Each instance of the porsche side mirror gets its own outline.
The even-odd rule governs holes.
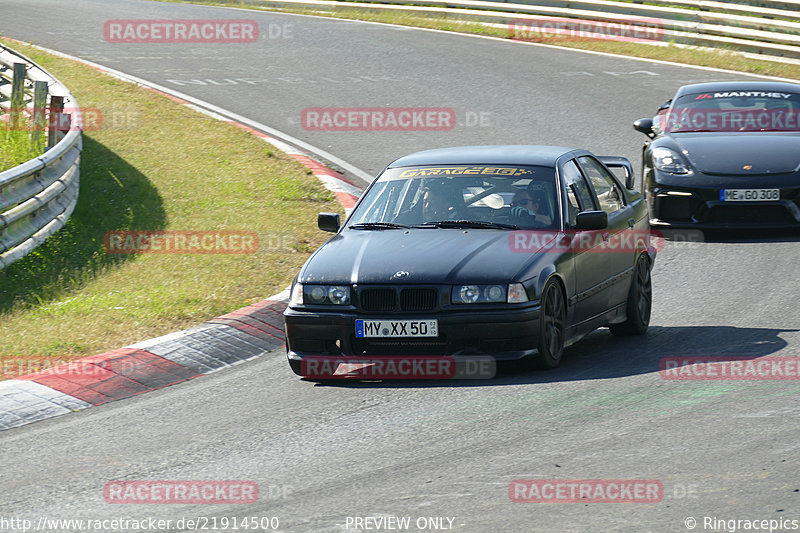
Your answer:
[[[337,232],[341,226],[340,215],[337,213],[318,213],[318,228],[323,231],[330,232]]]
[[[608,214],[604,211],[585,211],[577,214],[576,217],[576,228],[580,230],[597,230],[606,229],[608,225]]]
[[[643,118],[637,120],[633,122],[633,128],[638,131],[646,135],[651,138],[655,136],[653,129],[653,120],[650,118]]]

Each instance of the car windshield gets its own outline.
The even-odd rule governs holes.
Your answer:
[[[722,91],[681,95],[659,119],[663,130],[668,133],[693,132],[740,132],[781,131],[800,131],[800,94],[776,91],[738,91]]]
[[[418,166],[387,169],[372,186],[348,220],[348,226],[353,229],[375,230],[414,227],[423,228],[526,229],[559,227],[560,222],[554,172],[550,167],[523,166],[453,165],[449,166]]]

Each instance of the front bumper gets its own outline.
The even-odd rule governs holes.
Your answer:
[[[722,187],[712,189],[665,186],[658,185],[651,190],[649,196],[651,217],[650,222],[651,227],[660,228],[736,229],[743,228],[762,228],[766,229],[789,228],[800,228],[800,187],[792,188],[781,187],[781,198],[775,201],[731,202],[720,201],[719,192]],[[758,188],[772,188],[761,184]],[[730,188],[745,188],[739,185]]]
[[[399,314],[391,313],[387,314],[325,311],[286,308],[285,315],[288,359],[301,362],[304,357],[325,355],[361,357],[366,356],[447,356],[458,357],[489,356],[497,360],[517,360],[535,353],[538,340],[540,307],[538,303],[515,309],[483,311],[469,310],[419,314],[407,313]],[[438,337],[424,338],[401,337],[391,338],[357,338],[355,334],[355,323],[356,319],[411,320],[422,319],[438,319]]]

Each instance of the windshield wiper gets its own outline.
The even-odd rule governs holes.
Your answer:
[[[416,227],[459,228],[492,229],[520,229],[517,225],[501,223],[472,220],[444,220],[438,221],[427,222]]]
[[[406,225],[388,222],[364,222],[355,224],[349,226],[350,229],[363,229],[367,230],[372,229],[407,229],[410,227]]]

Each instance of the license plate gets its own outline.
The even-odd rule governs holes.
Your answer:
[[[358,319],[355,326],[356,330],[356,337],[360,338],[373,337],[438,337],[438,320],[434,319],[426,320],[370,320]]]
[[[720,200],[725,202],[748,201],[774,201],[780,199],[780,189],[724,189],[720,191]]]

